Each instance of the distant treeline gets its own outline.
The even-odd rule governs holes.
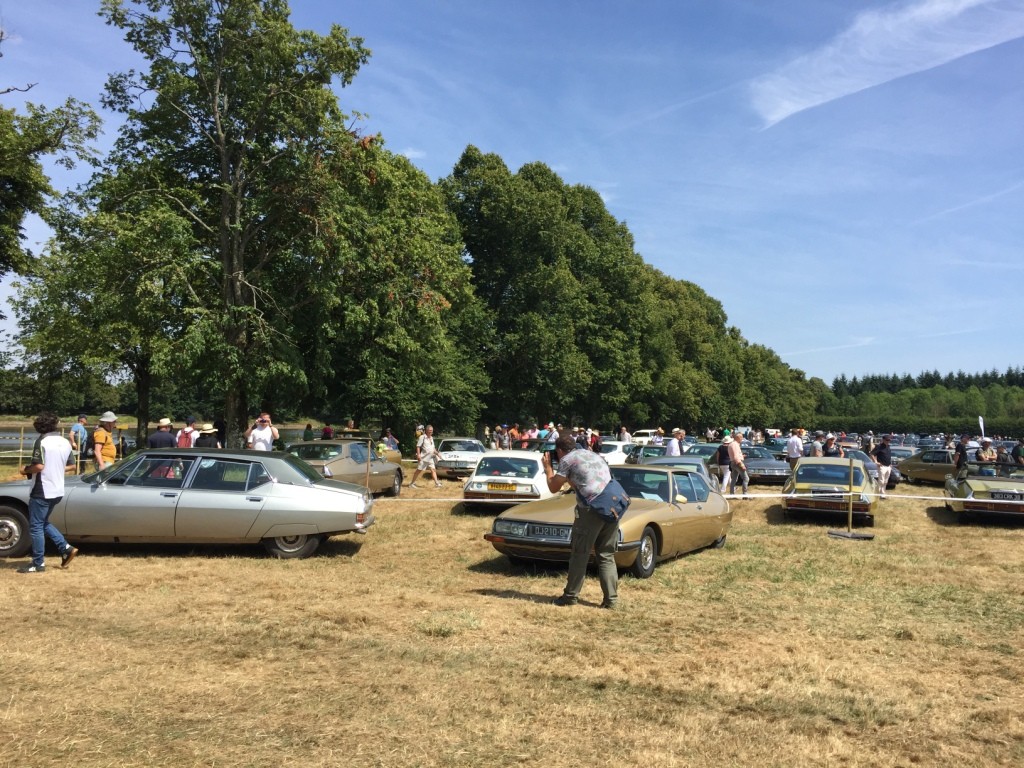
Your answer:
[[[942,386],[949,390],[966,391],[972,387],[983,389],[991,385],[997,384],[1006,387],[1024,387],[1024,367],[1009,367],[1004,374],[994,369],[985,373],[970,374],[960,370],[955,373],[942,374],[937,370],[920,373],[915,377],[906,373],[902,375],[893,374],[885,375],[875,374],[849,379],[843,374],[832,381],[832,392],[838,397],[849,395],[855,396],[865,393],[886,393],[895,394],[903,390],[918,389],[926,389]]]

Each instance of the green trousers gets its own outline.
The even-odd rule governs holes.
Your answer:
[[[603,517],[589,507],[578,504],[571,535],[571,550],[567,584],[564,591],[565,597],[578,598],[583,586],[590,554],[594,551],[604,602],[613,603],[617,600],[617,571],[614,559],[618,540],[618,522]]]

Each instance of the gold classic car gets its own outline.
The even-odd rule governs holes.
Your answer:
[[[913,483],[925,481],[938,484],[943,484],[947,475],[953,472],[954,462],[954,451],[941,448],[932,448],[920,451],[908,458],[902,459],[899,463],[900,472],[906,482]]]
[[[403,477],[402,467],[377,455],[376,450],[366,441],[359,439],[335,439],[293,443],[286,452],[301,459],[321,472],[325,477],[366,487],[374,494],[385,493],[390,496],[398,496],[401,492]]]
[[[631,499],[630,507],[620,520],[618,549],[615,559],[619,568],[628,570],[639,579],[652,576],[657,562],[702,548],[723,546],[732,518],[730,507],[722,495],[712,490],[701,473],[685,468],[672,468],[643,465],[623,465],[610,467],[612,476],[620,482]],[[500,514],[484,538],[512,561],[529,560],[568,562],[570,554],[570,537],[575,513],[576,495],[570,490],[549,499],[528,503]]]
[[[966,473],[948,475],[945,482],[944,493],[946,507],[965,517],[972,513],[1024,514],[1024,465],[1001,463],[996,464],[968,462]]]
[[[856,459],[817,457],[804,457],[799,460],[793,473],[787,480],[783,488],[782,506],[784,513],[797,512],[815,512],[848,513],[849,495],[853,496],[853,515],[869,525],[873,524],[875,511],[878,503],[878,487],[862,461]]]

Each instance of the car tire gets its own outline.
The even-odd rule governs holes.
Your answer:
[[[720,549],[724,547],[726,542],[727,535],[723,534],[722,536],[717,539],[711,544],[711,548]]]
[[[27,515],[17,508],[5,505],[0,507],[0,557],[15,558],[23,556],[31,550],[31,543]]]
[[[321,535],[308,535],[285,536],[265,539],[261,542],[269,554],[280,559],[300,559],[312,555],[318,548],[322,540]]]
[[[387,494],[390,497],[398,497],[401,492],[403,478],[401,472],[396,471],[390,488],[388,489]]]
[[[657,557],[657,537],[652,526],[646,526],[643,531],[636,559],[630,569],[633,576],[644,579],[649,578],[654,574]]]

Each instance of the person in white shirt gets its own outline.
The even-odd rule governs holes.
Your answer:
[[[195,443],[200,433],[195,427],[196,420],[193,416],[189,416],[185,419],[187,425],[177,432],[175,438],[175,443],[177,447],[185,447],[190,448],[195,446]]]
[[[72,461],[73,453],[71,443],[58,432],[59,418],[51,412],[43,412],[34,420],[33,425],[39,435],[35,442],[29,464],[23,468],[22,473],[33,480],[29,498],[29,529],[32,546],[32,563],[18,570],[22,573],[45,573],[45,540],[48,536],[61,554],[62,568],[66,567],[79,551],[66,541],[60,532],[49,520],[51,513],[64,494],[65,469]]]
[[[274,441],[279,438],[279,432],[277,428],[272,425],[270,414],[266,412],[262,412],[257,420],[245,433],[248,447],[255,450],[265,451],[269,451],[273,450]]]
[[[803,456],[804,446],[802,436],[803,430],[799,428],[794,428],[791,433],[786,445],[786,454],[792,469],[795,469],[797,461]]]
[[[667,441],[666,456],[680,456],[682,447],[680,442],[681,428],[675,428],[672,433],[672,437]]]

